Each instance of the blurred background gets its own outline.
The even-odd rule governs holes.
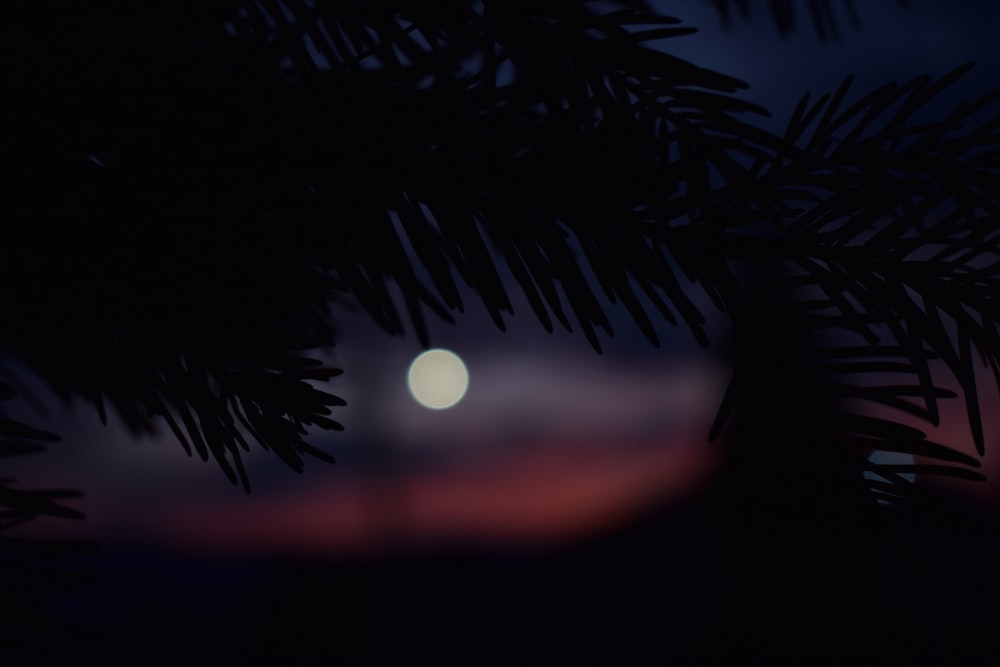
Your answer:
[[[515,301],[515,316],[504,333],[474,307],[454,325],[432,322],[431,345],[451,350],[462,358],[470,374],[469,390],[458,404],[442,411],[425,408],[413,398],[406,381],[409,365],[423,349],[414,338],[388,336],[363,313],[346,308],[336,316],[343,333],[335,348],[313,351],[328,364],[345,370],[330,389],[349,403],[334,412],[346,431],[315,434],[312,441],[337,459],[335,466],[311,460],[301,476],[279,464],[267,452],[254,450],[246,456],[253,494],[228,484],[216,466],[188,458],[165,426],[158,438],[134,438],[114,419],[104,428],[91,405],[80,402],[67,406],[24,370],[22,386],[29,389],[19,403],[26,419],[47,420],[65,439],[43,456],[24,457],[15,473],[28,484],[87,488],[86,496],[74,504],[89,515],[80,525],[40,518],[30,530],[98,535],[102,540],[139,543],[195,553],[285,555],[358,553],[433,543],[542,545],[576,539],[605,530],[642,509],[697,488],[712,470],[715,450],[705,440],[728,377],[724,362],[698,346],[686,330],[660,327],[667,344],[656,350],[621,310],[603,354],[596,354],[583,337],[561,331],[548,335],[531,315],[527,303]]]
[[[91,646],[109,633],[132,636],[147,660],[175,661],[188,645],[223,656],[279,664],[290,655],[289,636],[301,642],[302,657],[392,655],[442,642],[456,650],[499,654],[537,639],[582,654],[601,648],[615,655],[657,643],[664,656],[713,655],[727,646],[808,643],[820,632],[803,620],[768,639],[748,619],[762,603],[752,586],[735,598],[730,587],[746,572],[722,575],[735,556],[695,508],[720,468],[721,450],[706,437],[729,378],[724,349],[700,349],[685,329],[660,326],[662,348],[652,348],[622,309],[609,308],[615,332],[598,356],[580,334],[544,331],[513,287],[514,315],[503,333],[474,305],[452,325],[430,322],[431,344],[458,353],[470,372],[470,386],[463,400],[450,410],[430,411],[414,401],[404,381],[410,363],[423,349],[414,337],[389,337],[359,311],[340,305],[334,313],[342,333],[335,347],[315,353],[344,372],[330,389],[349,403],[332,415],[347,427],[343,433],[317,434],[310,442],[337,458],[336,466],[309,459],[301,476],[258,448],[245,456],[253,494],[228,484],[216,465],[188,458],[167,429],[157,438],[134,439],[112,418],[104,428],[91,404],[64,404],[24,370],[14,416],[62,435],[47,453],[9,462],[9,473],[25,488],[67,487],[86,490],[72,506],[88,514],[84,522],[38,518],[19,534],[96,539],[103,553],[87,562],[111,575],[106,581],[50,605],[78,633],[65,635],[66,646]],[[843,30],[839,41],[819,41],[807,26],[779,38],[762,2],[728,31],[710,2],[677,0],[656,3],[702,32],[663,43],[672,53],[751,83],[745,97],[773,111],[760,125],[780,129],[803,92],[818,96],[855,74],[855,95],[924,73],[939,76],[972,59],[977,65],[942,105],[981,93],[999,80],[993,29],[1000,15],[997,5],[983,2],[858,3],[863,28]],[[928,436],[972,453],[961,401],[948,402],[941,428]],[[996,486],[943,483],[949,491],[996,510]],[[729,322],[704,299],[712,339],[724,340]],[[1000,430],[995,410],[984,412],[989,448]],[[1000,470],[988,450],[983,470],[994,480]],[[604,632],[578,637],[597,615]],[[996,398],[995,388],[984,382],[982,396]]]

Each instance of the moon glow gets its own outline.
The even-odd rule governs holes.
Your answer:
[[[426,408],[440,410],[452,407],[463,398],[468,388],[469,380],[468,370],[460,357],[450,351],[442,349],[432,349],[424,352],[416,357],[410,366],[407,379],[409,389],[415,400]]]

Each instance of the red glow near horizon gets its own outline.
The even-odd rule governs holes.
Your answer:
[[[211,507],[195,504],[165,510],[154,538],[176,549],[217,553],[317,555],[321,554],[371,552],[382,548],[440,543],[542,545],[562,543],[600,533],[648,507],[686,495],[705,483],[715,465],[717,454],[715,447],[677,442],[638,446],[627,443],[601,443],[546,442],[519,447],[516,454],[436,471],[403,473],[394,478],[350,480],[336,487],[295,490],[279,498],[248,499]]]

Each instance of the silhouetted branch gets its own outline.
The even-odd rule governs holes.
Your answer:
[[[809,17],[816,35],[822,40],[830,38],[837,42],[841,37],[842,27],[845,21],[852,28],[856,30],[862,28],[862,22],[854,0],[842,0],[838,3],[831,0],[770,0],[767,4],[769,13],[779,33],[783,36],[788,36],[794,31],[799,12],[805,11]],[[724,26],[730,29],[733,25],[732,15],[744,20],[751,18],[751,11],[755,3],[750,0],[709,0],[718,13]],[[897,0],[897,4],[904,7],[909,7],[909,0]]]
[[[55,557],[63,558],[97,553],[96,544],[89,541],[16,538],[0,534],[0,587],[7,618],[13,618],[21,611],[17,606],[22,598],[59,595],[90,584],[102,578],[103,574],[91,571],[67,570],[52,571],[45,568],[44,560]],[[81,492],[63,489],[47,490],[25,490],[12,487],[13,479],[0,479],[0,531],[6,531],[33,519],[45,516],[75,519],[84,519],[83,513],[61,504],[61,500],[83,496]],[[8,418],[0,418],[0,458],[44,451],[46,446],[38,443],[59,440],[58,436]],[[12,388],[0,381],[0,400],[12,399],[15,394]]]
[[[610,303],[621,302],[654,345],[656,316],[685,325],[702,345],[710,344],[690,283],[704,290],[717,308],[733,312],[745,298],[733,262],[781,271],[798,322],[814,332],[843,330],[872,346],[899,347],[906,358],[848,358],[847,363],[905,364],[916,379],[907,389],[839,384],[842,391],[937,421],[940,397],[928,360],[932,351],[960,381],[978,449],[984,446],[971,350],[979,349],[1000,381],[993,223],[997,209],[997,118],[980,121],[999,94],[959,106],[939,123],[920,119],[928,104],[967,70],[885,86],[844,108],[851,80],[814,103],[804,96],[781,137],[752,126],[740,115],[767,112],[733,95],[747,84],[650,47],[650,41],[687,35],[692,30],[641,2],[369,2],[233,2],[192,12],[157,2],[131,6],[127,16],[136,26],[159,25],[163,31],[119,30],[107,7],[45,14],[46,3],[18,5],[26,29],[10,36],[11,46],[28,55],[50,41],[74,58],[26,58],[13,82],[8,158],[19,165],[6,200],[12,224],[0,252],[0,297],[10,322],[0,343],[40,373],[60,394],[88,397],[105,419],[110,407],[137,433],[163,416],[189,453],[216,460],[230,479],[248,485],[239,454],[253,438],[298,470],[312,449],[301,439],[306,425],[337,428],[327,408],[342,401],[307,384],[337,372],[303,366],[297,352],[336,342],[328,301],[347,291],[387,332],[404,332],[397,294],[416,335],[428,344],[425,308],[446,321],[463,308],[458,280],[472,287],[499,328],[512,307],[502,275],[507,269],[545,329],[576,327],[600,350],[597,329],[612,333],[605,305],[589,287],[592,278]],[[829,30],[832,3],[812,2],[808,10]],[[787,28],[792,4],[774,2],[770,11]],[[951,455],[919,445],[930,456]]]

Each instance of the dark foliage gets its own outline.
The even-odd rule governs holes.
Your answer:
[[[657,291],[663,285],[680,316],[698,333],[703,319],[682,287],[664,247],[649,246],[646,233],[655,203],[687,208],[686,182],[706,192],[705,170],[716,161],[732,162],[731,152],[755,154],[752,129],[732,115],[755,107],[727,95],[744,84],[643,46],[646,40],[690,31],[631,2],[608,14],[578,2],[410,5],[410,3],[265,4],[188,12],[169,2],[46,14],[45,3],[23,5],[20,28],[5,35],[21,54],[9,116],[8,153],[20,166],[7,198],[13,224],[3,251],[5,316],[4,345],[60,390],[113,406],[135,431],[160,415],[205,458],[209,451],[233,479],[239,477],[240,423],[295,466],[305,444],[284,439],[308,423],[331,427],[322,398],[300,383],[332,375],[286,359],[286,350],[330,345],[334,335],[326,304],[334,292],[346,289],[389,332],[404,330],[390,293],[398,288],[417,335],[426,342],[423,308],[445,318],[461,308],[455,278],[473,286],[500,327],[510,306],[495,259],[507,265],[545,326],[575,322],[597,348],[596,327],[611,328],[588,284],[580,252],[592,263],[607,297],[623,300],[651,336],[653,329],[632,288],[637,285],[667,318],[675,315]],[[306,399],[290,401],[284,385],[301,387]]]
[[[985,451],[974,349],[1000,378],[1000,332],[997,328],[998,92],[958,106],[944,118],[924,118],[928,108],[968,67],[935,81],[923,76],[851,99],[850,81],[816,101],[804,96],[780,137],[758,129],[745,117],[765,111],[734,96],[746,84],[651,48],[648,43],[694,30],[640,2],[493,0],[326,2],[318,0],[63,3],[26,0],[5,6],[0,38],[16,59],[6,70],[0,134],[7,164],[0,264],[0,348],[24,362],[64,397],[82,396],[139,434],[164,421],[190,455],[215,460],[232,482],[251,488],[240,458],[254,440],[300,471],[306,456],[330,458],[306,442],[309,427],[340,429],[330,410],[344,401],[319,387],[340,373],[309,358],[309,350],[334,344],[337,299],[354,298],[386,331],[427,338],[426,313],[448,320],[465,309],[458,285],[469,285],[501,329],[512,309],[503,276],[509,272],[544,328],[577,328],[599,351],[602,333],[612,335],[606,304],[621,302],[654,345],[656,317],[686,327],[702,345],[731,343],[734,373],[711,435],[735,434],[723,511],[706,511],[704,521],[774,516],[802,552],[831,550],[840,570],[817,574],[804,571],[823,558],[791,558],[780,550],[725,558],[754,537],[755,522],[690,561],[720,558],[743,586],[728,598],[731,627],[744,627],[743,599],[763,599],[776,576],[816,586],[846,604],[863,592],[866,541],[837,543],[837,537],[872,530],[874,493],[907,500],[922,514],[938,500],[907,482],[912,471],[979,480],[979,458],[932,440],[902,419],[867,416],[865,401],[937,425],[951,377],[962,393],[979,456]],[[57,577],[37,565],[42,556],[87,554],[93,545],[0,538],[4,609],[22,613],[39,588],[90,582],[88,572]],[[2,528],[39,516],[79,517],[61,503],[71,492],[21,490],[1,481]],[[53,436],[12,420],[0,421],[0,456],[33,452]],[[734,318],[734,339],[710,342],[695,289]],[[819,36],[836,36],[833,2],[807,3]],[[878,465],[862,460],[870,448],[918,456],[914,465]],[[801,642],[841,640],[790,612]],[[549,596],[555,606],[591,590],[568,577]],[[768,3],[780,32],[791,30],[793,2]],[[891,587],[896,627],[906,627],[906,585]],[[782,601],[797,611],[809,595],[788,586]],[[267,611],[289,624],[280,587]],[[576,640],[582,604],[559,631]],[[643,628],[659,642],[659,616],[647,614]],[[626,594],[608,588],[606,609],[618,609]],[[882,482],[864,483],[864,468],[880,473]],[[200,631],[227,639],[211,620]],[[631,573],[632,551],[615,562]],[[943,574],[959,576],[956,557]],[[608,563],[601,555],[579,572]],[[662,567],[650,557],[642,574]]]
[[[92,568],[66,567],[66,558],[95,555],[98,547],[91,541],[41,539],[10,536],[7,530],[39,517],[82,519],[84,514],[63,504],[64,500],[79,497],[81,492],[62,489],[28,490],[16,488],[14,478],[0,478],[0,590],[4,593],[0,605],[0,617],[5,619],[0,630],[0,646],[8,647],[13,642],[26,640],[15,629],[25,626],[29,616],[35,626],[55,629],[58,622],[39,607],[38,603],[90,585],[102,579],[104,574]],[[58,436],[0,416],[0,458],[39,453],[47,449],[43,443],[59,440]],[[0,381],[0,402],[12,399],[16,394],[12,388]],[[22,622],[16,625],[9,620],[16,617]]]
[[[335,340],[329,300],[346,291],[388,332],[404,332],[396,293],[417,336],[427,344],[425,310],[447,320],[462,309],[459,280],[473,288],[500,328],[511,309],[502,276],[508,270],[545,328],[576,327],[600,350],[598,330],[613,333],[592,278],[607,301],[622,303],[655,345],[654,317],[685,325],[704,346],[709,343],[692,289],[704,289],[717,308],[739,313],[747,307],[737,264],[758,267],[792,293],[796,320],[814,334],[845,330],[859,342],[827,344],[818,356],[830,397],[874,401],[937,423],[939,399],[951,395],[936,382],[939,358],[960,383],[980,455],[984,447],[972,352],[975,347],[998,373],[994,215],[997,209],[997,140],[996,93],[960,107],[938,123],[919,119],[919,112],[965,71],[886,86],[848,105],[848,83],[813,104],[804,97],[783,136],[770,135],[741,118],[765,111],[734,96],[746,84],[649,47],[648,42],[693,31],[637,1],[613,2],[331,2],[262,0],[244,5],[234,0],[192,8],[176,2],[102,3],[69,9],[44,2],[16,3],[2,37],[18,56],[4,110],[4,152],[17,168],[4,199],[9,222],[0,255],[3,344],[61,392],[92,399],[103,416],[109,405],[137,432],[162,417],[190,453],[216,460],[231,480],[249,487],[239,456],[253,438],[299,470],[303,455],[324,456],[302,439],[308,425],[338,429],[328,407],[344,402],[308,384],[337,375],[302,355]],[[894,421],[850,413],[837,415],[849,444],[907,452],[943,462],[913,469],[976,478],[977,461]],[[740,368],[717,422],[739,406]],[[904,384],[880,382],[886,371],[912,376]],[[901,469],[882,468],[887,479],[905,488]],[[790,4],[775,2],[774,17],[786,16]],[[811,3],[815,18],[829,3]]]
[[[768,0],[767,9],[780,35],[787,37],[795,30],[797,16],[804,8],[807,13],[815,33],[821,40],[830,39],[835,41],[840,39],[844,22],[854,29],[860,29],[862,24],[855,0],[843,0],[836,2],[829,0]],[[726,27],[732,27],[734,13],[738,18],[745,19],[750,18],[753,6],[765,3],[755,3],[750,0],[705,0],[712,4]],[[904,7],[909,6],[909,0],[896,0],[897,4]]]

